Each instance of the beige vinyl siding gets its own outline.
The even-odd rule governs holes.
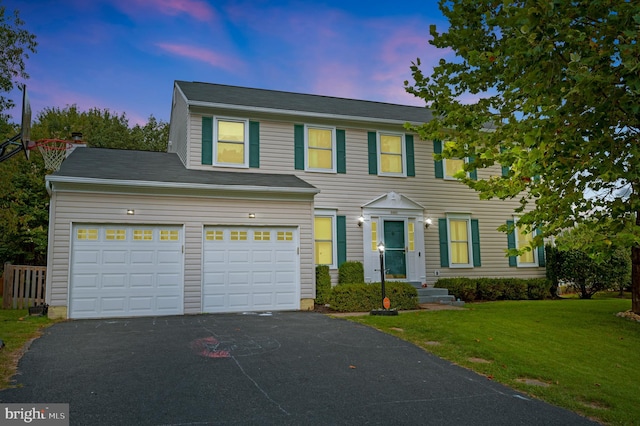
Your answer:
[[[347,260],[363,260],[362,228],[357,226],[357,219],[361,212],[359,207],[386,193],[393,191],[400,193],[425,207],[425,217],[433,218],[434,224],[425,231],[425,251],[427,282],[431,283],[437,281],[434,271],[439,271],[439,277],[458,276],[539,277],[544,275],[544,268],[519,268],[509,267],[505,252],[507,248],[507,235],[495,229],[511,218],[519,204],[518,200],[480,200],[476,192],[454,180],[436,179],[433,155],[433,143],[414,136],[415,177],[386,177],[369,174],[367,132],[384,130],[406,133],[403,128],[377,127],[373,122],[369,128],[347,124],[307,121],[296,121],[296,123],[333,125],[337,128],[346,130],[347,174],[306,172],[294,169],[294,122],[263,119],[257,120],[260,124],[260,172],[294,174],[321,190],[315,197],[315,208],[337,209],[337,214],[346,216],[347,232]],[[482,266],[468,269],[450,269],[440,267],[438,228],[438,218],[444,218],[447,213],[469,213],[473,219],[479,219]],[[190,157],[193,165],[200,159],[200,136],[201,116],[194,114],[191,120],[190,130],[193,143],[190,150]],[[479,178],[501,174],[501,167],[497,165],[489,169],[479,171]],[[238,172],[256,172],[256,169],[232,169]],[[211,166],[200,168],[223,170]]]
[[[171,144],[168,148],[168,152],[173,152],[177,153],[182,162],[186,167],[190,166],[187,162],[187,139],[188,137],[187,128],[189,121],[189,113],[187,104],[185,99],[180,91],[174,88],[173,99],[173,105],[170,122],[169,140]]]
[[[51,227],[55,235],[54,244],[51,248],[49,266],[51,281],[48,285],[51,289],[50,304],[54,306],[67,306],[69,277],[70,233],[72,223],[88,223],[103,224],[107,223],[171,225],[184,226],[184,312],[188,314],[201,313],[202,263],[202,238],[204,225],[283,226],[299,225],[300,251],[300,298],[315,298],[312,232],[312,201],[277,201],[195,197],[163,196],[153,196],[55,191],[56,215]],[[135,209],[135,215],[126,215],[126,209]],[[256,213],[256,219],[248,219],[248,212]]]

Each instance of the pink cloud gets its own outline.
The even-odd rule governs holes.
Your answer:
[[[188,45],[167,43],[158,43],[157,46],[163,50],[171,54],[192,59],[206,63],[216,68],[220,68],[230,72],[234,71],[236,72],[240,69],[245,69],[245,63],[234,57],[217,53],[213,51]]]
[[[176,16],[181,14],[185,14],[197,20],[207,22],[214,20],[216,16],[215,10],[205,1],[199,0],[118,0],[116,5],[126,13],[135,16],[148,15],[150,11],[169,16]]]

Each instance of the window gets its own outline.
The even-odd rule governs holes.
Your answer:
[[[224,239],[224,232],[221,230],[207,230],[205,236],[206,240],[209,241],[223,241]]]
[[[247,146],[248,140],[247,136],[248,132],[248,122],[243,120],[224,119],[216,118],[214,123],[214,148],[215,152],[214,157],[216,165],[238,166],[246,167],[248,162],[248,148]]]
[[[325,210],[327,211],[316,211],[314,219],[314,232],[315,254],[315,265],[329,265],[331,269],[336,267],[336,218],[335,211]]]
[[[246,241],[247,239],[247,231],[233,231],[233,229],[230,233],[230,240],[233,241]]]
[[[517,218],[515,221],[515,232],[516,236],[515,240],[517,249],[526,247],[530,247],[534,237],[534,232],[531,232],[528,228],[517,226]],[[517,266],[522,267],[531,266],[538,267],[537,255],[537,251],[532,248],[530,251],[526,251],[517,257]]]
[[[378,251],[378,236],[377,227],[378,221],[377,223],[377,218],[372,218],[371,221],[371,249],[374,253]]]
[[[459,218],[449,218],[448,222],[450,239],[450,262],[451,266],[470,266],[470,232],[469,219]]]
[[[270,231],[254,231],[254,241],[270,241]]]
[[[335,172],[336,168],[335,164],[336,150],[335,143],[336,145],[335,128],[316,127],[306,126],[305,130],[306,163],[306,170],[317,171]]]
[[[477,219],[471,219],[471,215],[459,213],[460,214],[447,214],[446,219],[439,219],[439,239],[441,266],[453,268],[469,268],[481,266],[479,223]]]
[[[89,240],[93,241],[98,240],[98,229],[92,228],[89,229],[85,228],[78,228],[77,231],[77,239],[80,240]]]
[[[475,160],[473,156],[466,158],[444,158],[439,160],[435,160],[435,177],[440,179],[455,180],[455,175],[464,170],[465,163],[469,163],[473,164]],[[443,142],[439,140],[433,140],[434,150],[434,155],[442,154],[443,148]],[[473,169],[467,173],[470,179],[477,180],[477,169]],[[453,142],[446,142],[445,145],[452,143]]]
[[[149,229],[134,229],[133,232],[133,237],[134,241],[152,241],[153,239],[153,231]]]
[[[109,241],[113,241],[117,240],[119,241],[126,240],[126,230],[122,229],[106,229],[105,239]]]
[[[277,241],[293,241],[293,232],[291,231],[278,231],[277,234]]]
[[[465,159],[448,158],[443,160],[444,168],[445,172],[444,177],[446,179],[455,179],[455,175],[464,169]],[[445,142],[445,146],[451,144],[451,142]]]
[[[404,164],[405,163],[404,159],[405,155],[403,135],[399,134],[378,133],[379,150],[379,171],[381,175],[403,176],[405,175]]]
[[[408,225],[408,248],[410,252],[416,251],[415,250],[415,223],[413,222],[409,222]]]
[[[175,230],[160,230],[160,241],[179,241],[179,231]]]

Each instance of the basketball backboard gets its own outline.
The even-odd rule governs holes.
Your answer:
[[[22,118],[21,116],[21,133],[20,137],[23,150],[28,161],[30,152],[29,147],[29,143],[31,140],[31,118],[32,112],[28,95],[26,85],[23,85],[22,89],[23,91]]]

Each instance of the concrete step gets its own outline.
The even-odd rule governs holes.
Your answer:
[[[419,295],[432,296],[446,296],[449,294],[447,289],[445,288],[441,288],[428,287],[424,288],[418,288],[417,291]]]
[[[421,303],[451,303],[455,302],[455,297],[451,295],[429,296],[423,296],[419,295],[418,298],[418,302]]]

